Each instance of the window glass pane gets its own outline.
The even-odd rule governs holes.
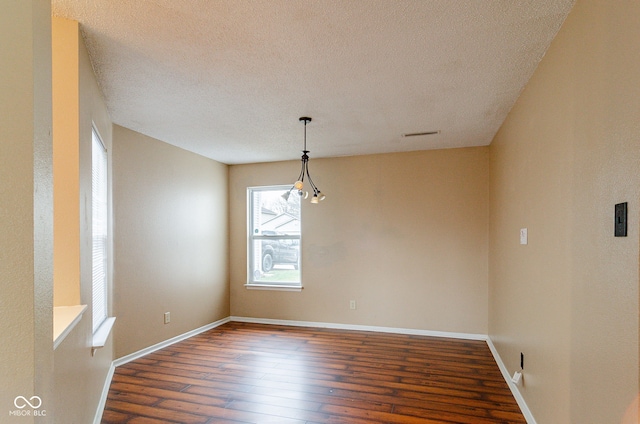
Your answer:
[[[93,333],[107,317],[107,239],[108,207],[107,152],[94,129],[92,140],[92,254],[92,319]]]
[[[300,238],[301,234],[300,211],[300,198],[295,191],[286,201],[282,196],[289,191],[290,187],[274,186],[276,187],[261,187],[249,189],[250,216],[249,223],[249,283],[271,284],[278,285],[300,285]]]
[[[300,197],[295,191],[286,201],[282,196],[290,189],[274,188],[276,189],[263,188],[259,189],[252,189],[252,203],[253,207],[252,220],[253,235],[269,235],[284,234],[291,235],[293,234],[300,235]]]

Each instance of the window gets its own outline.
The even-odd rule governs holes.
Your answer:
[[[248,286],[264,286],[301,288],[300,264],[301,218],[301,203],[300,198],[295,191],[286,201],[282,195],[290,191],[291,186],[267,186],[248,188]]]
[[[97,132],[93,128],[92,135],[92,290],[93,330],[94,334],[106,319],[108,311],[107,304],[107,287],[108,251],[107,247],[108,237],[108,190],[107,167],[107,152]]]

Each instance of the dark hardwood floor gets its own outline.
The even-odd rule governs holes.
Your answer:
[[[152,424],[157,423],[274,423],[280,424],[345,423],[526,423],[485,342],[383,333],[266,325],[231,322],[116,368],[110,388],[102,423]]]

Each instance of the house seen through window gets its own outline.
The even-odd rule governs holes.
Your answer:
[[[286,201],[283,195],[290,190],[291,186],[266,186],[248,188],[248,211],[249,215],[248,224],[248,284],[301,287],[301,275],[300,271],[301,257],[301,207],[300,196],[295,192]]]

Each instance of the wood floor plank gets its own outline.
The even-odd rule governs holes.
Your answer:
[[[305,424],[321,423],[344,424],[471,423],[475,424],[526,423],[485,342],[398,334],[281,326],[230,322],[116,368],[108,396],[102,422],[106,424],[211,423],[232,424],[252,423]]]
[[[106,409],[104,412],[102,418],[102,424],[121,424],[129,422],[130,415],[111,410]]]
[[[295,424],[305,424],[306,418],[298,419],[278,414],[273,408],[260,412],[244,411],[244,410],[228,407],[224,408],[199,404],[194,404],[187,402],[183,402],[171,400],[164,400],[158,406],[177,411],[184,411],[190,413],[211,417],[219,417],[225,419],[230,419],[243,421],[253,423]]]
[[[184,412],[178,409],[165,408],[157,406],[140,405],[131,403],[108,399],[105,408],[109,410],[114,410],[123,413],[127,413],[133,416],[140,416],[154,418],[163,420],[166,422],[174,422],[188,424],[203,424],[210,420],[208,417]]]

